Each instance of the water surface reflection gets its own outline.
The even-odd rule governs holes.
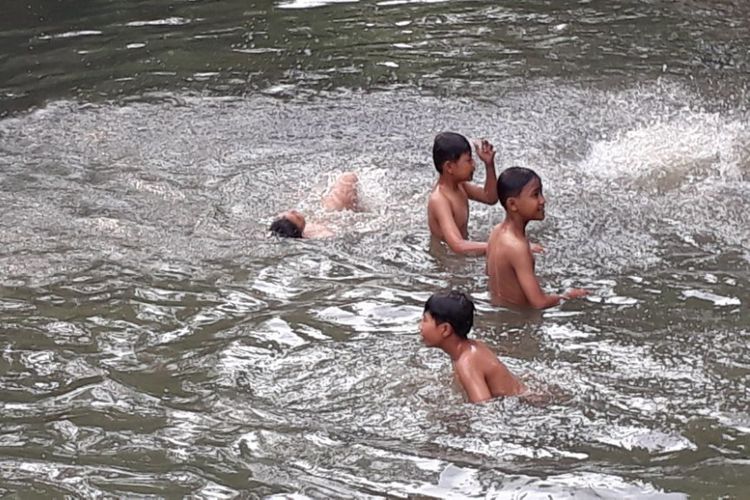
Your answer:
[[[748,438],[750,233],[747,212],[750,132],[744,94],[746,6],[731,2],[668,4],[565,2],[554,5],[475,2],[225,3],[88,4],[69,11],[40,1],[1,20],[4,119],[0,120],[0,241],[2,348],[0,359],[0,490],[5,494],[234,497],[240,495],[342,498],[369,496],[493,497],[506,495],[604,497],[743,496]],[[530,228],[531,236],[547,248],[537,267],[550,290],[580,284],[594,291],[590,298],[530,317],[490,307],[482,259],[462,259],[431,248],[424,220],[425,198],[435,174],[428,154],[433,135],[444,128],[491,139],[499,148],[498,164],[529,166],[541,173],[549,199],[547,220]],[[436,289],[449,286],[465,288],[479,304],[474,334],[499,352],[509,367],[545,397],[533,405],[513,398],[466,406],[452,379],[446,356],[420,346],[416,325],[425,299]],[[338,236],[324,241],[276,241],[265,230],[275,213],[294,206],[333,226]],[[328,215],[316,211],[320,196],[337,172],[355,169],[363,182],[365,212]],[[472,208],[471,234],[481,240],[502,217],[499,206]]]

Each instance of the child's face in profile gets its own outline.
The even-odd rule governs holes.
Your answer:
[[[522,189],[516,200],[516,204],[518,208],[518,212],[527,220],[543,220],[545,217],[545,205],[546,201],[543,195],[541,181],[537,178],[532,178]]]
[[[443,338],[439,327],[434,319],[429,312],[424,312],[419,324],[420,333],[423,341],[426,346],[431,347],[437,346]]]
[[[464,181],[472,180],[475,169],[474,162],[471,151],[463,153],[454,163],[453,173],[456,177]]]

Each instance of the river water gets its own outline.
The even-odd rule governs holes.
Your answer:
[[[750,493],[750,137],[747,84],[750,67],[750,4],[742,0],[484,1],[151,1],[96,0],[76,3],[34,0],[3,5],[0,29],[0,487],[2,496],[350,498],[354,497],[495,498],[747,497]],[[547,248],[536,265],[547,290],[586,286],[593,295],[529,317],[490,306],[482,258],[458,258],[428,245],[425,200],[435,176],[430,154],[433,136],[444,129],[487,138],[498,147],[498,167],[527,166],[542,174],[547,198],[547,220],[529,225],[530,237]],[[425,298],[446,286],[467,290],[479,306],[472,335],[485,341],[543,397],[534,404],[512,398],[468,405],[452,380],[448,356],[422,346],[416,328]],[[295,207],[336,230],[336,238],[316,241],[277,241],[265,231],[276,212]],[[366,211],[324,215],[318,201],[337,171],[358,171]],[[503,215],[500,206],[472,206],[471,236],[483,240]]]

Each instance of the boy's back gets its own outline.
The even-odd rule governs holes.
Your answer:
[[[420,325],[420,333],[425,344],[430,347],[439,347],[451,357],[456,378],[471,402],[480,402],[496,397],[518,395],[525,391],[525,386],[516,378],[484,343],[466,338],[473,324],[475,306],[466,295],[456,290],[446,293],[435,293],[427,300]]]
[[[512,396],[522,394],[526,388],[508,369],[482,341],[469,340],[469,346],[454,363],[455,373],[471,401],[481,401],[495,397]]]

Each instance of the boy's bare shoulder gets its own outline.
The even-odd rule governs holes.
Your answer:
[[[451,193],[445,192],[445,188],[441,187],[439,183],[435,183],[432,189],[428,198],[428,211],[431,212],[435,210],[439,207],[452,207],[451,197]]]
[[[462,183],[458,185],[457,189],[448,189],[437,181],[430,190],[429,200],[440,199],[450,202],[450,198],[455,198],[468,199],[468,195]]]
[[[444,198],[445,196],[441,191],[440,187],[438,183],[436,183],[432,186],[428,199],[430,201],[432,201],[438,198]]]
[[[488,346],[484,342],[477,340],[470,340],[471,344],[471,349],[466,350],[459,358],[456,362],[456,367],[477,369],[479,366],[477,363],[485,359],[489,356],[495,358],[494,354]]]
[[[502,248],[506,250],[517,251],[527,251],[529,248],[529,244],[527,239],[516,236],[506,229],[502,224],[497,224],[491,233],[489,240],[493,247],[498,248]]]

